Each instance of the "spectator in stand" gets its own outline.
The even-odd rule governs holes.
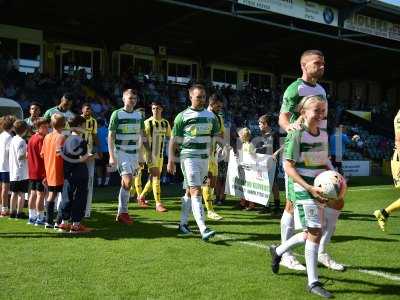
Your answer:
[[[10,200],[10,218],[26,219],[26,215],[23,211],[25,198],[24,199],[24,194],[28,192],[28,187],[29,183],[28,178],[27,151],[27,146],[24,138],[28,130],[28,126],[23,120],[18,120],[14,122],[14,128],[16,135],[12,139],[10,143],[9,150],[10,183],[10,191],[12,192]]]
[[[36,83],[32,74],[27,74],[26,81],[25,79],[25,84],[24,86],[26,90],[30,92],[34,91],[36,87]]]
[[[2,46],[0,42],[0,79],[1,79],[5,78],[7,73],[8,73],[8,59]]]
[[[339,124],[342,118],[343,112],[345,111],[344,104],[343,106],[342,102],[337,102],[336,109],[335,120],[335,124]]]
[[[2,204],[1,213],[0,217],[4,217],[9,215],[9,195],[10,179],[9,156],[9,149],[12,138],[11,134],[15,120],[15,116],[7,115],[2,118],[1,123],[2,131],[0,135],[0,185],[1,183],[0,195]]]
[[[225,187],[227,172],[229,157],[229,151],[220,147],[217,144],[217,150],[218,168],[218,172],[215,189],[215,203],[218,207],[224,204],[226,196],[225,193]]]
[[[183,107],[186,105],[187,99],[187,94],[185,89],[183,88],[182,88],[178,90],[177,95],[179,103],[180,106]]]
[[[17,91],[13,83],[11,81],[5,89],[5,94],[6,98],[8,98],[15,99],[17,92]]]
[[[17,101],[20,105],[24,113],[25,112],[29,109],[30,103],[27,98],[25,92],[21,92],[17,100]]]
[[[279,152],[284,148],[279,146],[279,136],[278,132],[273,132],[269,124],[269,118],[267,115],[263,115],[258,119],[260,132],[261,136],[257,140],[259,142],[255,143],[256,153],[271,155],[274,160],[276,164],[275,169],[272,187],[272,191],[274,199],[274,207],[273,212],[276,216],[281,214],[280,205],[279,188],[277,183],[278,167],[279,163],[278,158]],[[259,212],[263,213],[269,212],[266,205],[263,210]]]
[[[329,146],[331,162],[334,167],[339,173],[343,175],[342,162],[343,156],[346,151],[346,146],[350,144],[351,140],[347,134],[347,129],[344,125],[340,125],[335,129],[335,133],[331,134],[329,138]],[[352,140],[354,140],[359,139],[359,135],[353,135]]]
[[[107,142],[108,134],[108,129],[104,119],[99,119],[98,122],[99,127],[97,131],[97,138],[99,142],[97,152],[102,154],[98,156],[96,162],[97,186],[108,186],[110,181],[110,175],[108,169],[109,158],[108,149],[108,140]]]
[[[45,178],[45,172],[44,161],[41,155],[44,137],[48,134],[49,122],[43,118],[38,118],[35,122],[34,128],[37,128],[36,133],[29,139],[27,148],[28,160],[28,166],[30,185],[30,194],[28,203],[29,211],[29,224],[41,225],[45,225],[44,212],[44,205],[45,191],[43,181]]]
[[[245,127],[245,128],[240,129],[238,133],[240,141],[242,142],[241,151],[242,151],[242,155],[245,154],[253,156],[256,154],[256,150],[254,146],[251,142],[251,133],[250,129]],[[239,207],[242,209],[249,210],[247,211],[254,210],[256,206],[257,205],[253,202],[249,201],[245,198],[241,198],[239,203]]]
[[[111,102],[110,104],[110,100],[107,96],[104,96],[100,97],[100,102],[102,107],[102,111],[100,115],[101,118],[105,119],[109,119],[109,114],[111,113],[112,107]]]
[[[96,99],[92,99],[92,100],[90,104],[91,109],[93,113],[96,117],[100,116],[103,111],[103,108],[101,103]]]
[[[0,80],[0,97],[5,97],[5,91],[3,82]],[[1,75],[1,71],[0,73]]]

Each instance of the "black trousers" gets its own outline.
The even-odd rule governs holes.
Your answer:
[[[63,198],[60,207],[60,216],[62,220],[72,220],[72,222],[80,222],[84,216],[85,212],[87,199],[88,189],[88,171],[87,167],[85,163],[74,163],[64,162],[64,174],[65,178],[68,182],[68,199]]]

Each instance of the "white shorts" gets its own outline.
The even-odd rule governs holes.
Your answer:
[[[129,154],[121,151],[117,151],[116,153],[117,165],[118,171],[121,176],[124,175],[130,175],[135,176],[139,165],[138,160],[138,156],[133,154]]]
[[[186,158],[181,160],[181,168],[184,178],[183,188],[200,186],[204,185],[208,175],[208,163],[209,163],[208,159],[192,158]]]
[[[322,208],[313,201],[304,201],[295,203],[294,208],[294,213],[295,229],[297,230],[311,228],[322,228],[321,224]]]

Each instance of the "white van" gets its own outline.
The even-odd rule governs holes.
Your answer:
[[[23,118],[23,111],[19,103],[11,99],[5,98],[0,98],[0,117],[2,116],[9,115],[13,115],[17,118],[22,120]]]

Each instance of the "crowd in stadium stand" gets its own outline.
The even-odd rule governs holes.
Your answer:
[[[62,78],[38,72],[27,74],[18,72],[12,60],[2,56],[0,65],[4,72],[0,72],[0,96],[16,100],[21,106],[25,115],[28,115],[29,105],[34,101],[41,103],[43,113],[48,108],[58,104],[59,96],[65,92],[72,92],[76,100],[72,111],[78,112],[82,104],[86,102],[90,102],[94,117],[107,123],[113,109],[122,105],[122,90],[124,86],[133,86],[137,89],[140,96],[139,107],[144,107],[147,116],[149,112],[149,105],[154,99],[162,102],[165,108],[165,117],[171,121],[178,112],[188,105],[187,86],[164,82],[156,79],[157,76],[135,76],[131,73],[125,73],[118,77],[107,76],[89,79],[83,69],[71,75],[66,75]],[[266,112],[271,118],[271,126],[274,130],[278,130],[277,118],[282,99],[283,86],[276,89],[259,89],[248,86],[243,89],[237,90],[230,87],[218,87],[207,84],[208,93],[218,93],[222,95],[224,100],[224,112],[226,127],[230,127],[233,133],[237,132],[237,128],[249,127],[253,135],[258,135],[258,117]],[[348,124],[349,133],[359,135],[360,139],[356,142],[352,141],[345,154],[346,159],[360,160],[366,157],[374,160],[389,159],[393,144],[392,140],[383,135],[373,132],[373,127],[351,119],[345,114],[346,109],[363,110],[372,110],[372,121],[379,120],[380,125],[383,121],[391,118],[381,118],[392,111],[386,103],[372,107],[363,106],[359,99],[354,101],[347,108],[342,102],[329,98],[329,124]]]

